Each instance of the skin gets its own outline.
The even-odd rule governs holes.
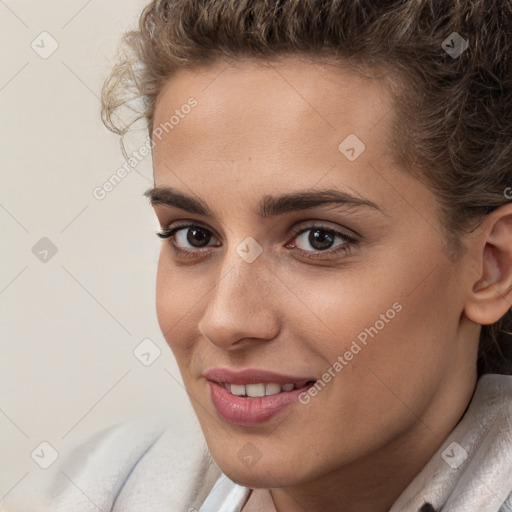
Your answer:
[[[345,512],[386,511],[441,445],[466,410],[477,381],[475,365],[481,321],[495,322],[510,306],[510,272],[511,208],[492,216],[465,240],[467,250],[458,262],[447,256],[445,240],[438,217],[438,202],[427,187],[398,167],[388,146],[394,102],[383,81],[362,76],[353,70],[287,57],[277,62],[219,61],[197,70],[178,70],[158,96],[153,127],[161,125],[193,95],[198,104],[167,133],[155,139],[153,153],[155,186],[168,187],[201,200],[213,213],[212,217],[188,212],[176,207],[153,203],[159,223],[163,229],[188,221],[207,229],[213,235],[207,248],[196,248],[186,241],[186,228],[173,240],[193,257],[175,256],[170,239],[163,240],[157,275],[157,315],[163,333],[178,362],[182,377],[215,462],[233,481],[251,488],[270,489],[278,512],[341,510]],[[396,302],[403,308],[307,405],[296,403],[261,426],[235,426],[223,420],[213,405],[203,371],[217,367],[256,368],[320,379],[364,329],[374,325]],[[374,202],[379,208],[325,205],[261,219],[256,210],[263,196],[331,188]],[[318,225],[357,237],[358,242],[348,252],[326,253],[351,244],[338,236],[330,249],[319,251],[308,242],[308,234],[296,236],[295,232]],[[355,161],[349,161],[337,147],[350,134],[355,134],[367,147]],[[264,251],[250,264],[238,255],[236,247],[250,235]],[[245,465],[236,455],[248,442],[257,448],[260,458],[253,466]],[[494,245],[484,250],[494,235]]]

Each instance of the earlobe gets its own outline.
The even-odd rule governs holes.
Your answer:
[[[476,323],[483,325],[487,325],[497,322],[512,306],[512,204],[507,204],[492,212],[481,225],[481,235],[474,240],[478,245],[475,249],[479,252],[476,261],[477,268],[471,270],[478,270],[478,277],[474,282],[465,307],[465,313],[467,317]]]

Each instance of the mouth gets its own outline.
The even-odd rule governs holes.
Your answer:
[[[229,423],[246,426],[261,424],[268,421],[286,408],[295,404],[299,401],[299,396],[315,384],[316,379],[312,377],[295,377],[262,370],[252,370],[234,371],[225,368],[208,371],[204,375],[208,383],[212,403],[221,417]]]

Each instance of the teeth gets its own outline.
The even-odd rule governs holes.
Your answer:
[[[272,383],[270,383],[265,385],[265,395],[273,395],[279,393],[281,390],[281,386],[278,384]]]
[[[265,396],[265,385],[263,384],[249,384],[245,386],[247,396],[252,397],[258,397]]]
[[[292,391],[296,386],[292,383],[287,383],[282,386],[276,383],[270,383],[266,384],[262,383],[243,385],[225,383],[224,386],[226,390],[232,394],[237,396],[260,397],[278,394],[283,391]]]
[[[246,389],[244,385],[241,385],[231,384],[231,387],[230,392],[235,395],[240,396],[244,396],[246,393]]]

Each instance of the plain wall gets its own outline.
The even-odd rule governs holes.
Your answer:
[[[16,486],[30,487],[30,477],[42,469],[30,456],[43,440],[51,444],[62,458],[70,448],[104,427],[159,411],[175,419],[191,412],[174,359],[161,334],[155,314],[155,276],[160,243],[154,233],[159,226],[143,192],[153,184],[150,158],[142,162],[100,201],[93,196],[93,190],[108,180],[124,163],[117,137],[106,130],[100,120],[100,90],[121,34],[135,23],[145,0],[56,0],[50,1],[8,0],[0,3],[0,32],[2,36],[0,78],[1,154],[0,219],[2,234],[2,263],[0,273],[1,346],[0,351],[0,499]],[[134,349],[145,339],[152,351],[161,350],[161,355],[147,367],[133,353]],[[58,48],[47,56],[57,41]]]

